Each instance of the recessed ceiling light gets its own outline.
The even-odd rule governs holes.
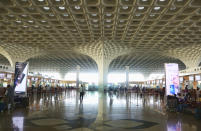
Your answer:
[[[151,17],[154,17],[156,15],[154,14],[150,14]]]
[[[39,2],[43,2],[45,0],[38,0]]]
[[[143,10],[145,8],[142,6],[137,8],[140,10]]]
[[[80,8],[80,6],[75,6],[75,9],[79,10]]]
[[[136,14],[136,16],[141,16],[141,14]]]
[[[40,26],[36,25],[33,27],[37,28]]]
[[[60,2],[62,0],[55,0],[56,2]]]
[[[141,0],[144,2],[149,1],[147,0]]]
[[[68,17],[66,16],[70,16],[67,14],[63,14],[63,16]]]
[[[177,0],[178,2],[182,2],[184,0]]]
[[[48,10],[51,8],[49,7],[43,7],[43,9]]]
[[[171,10],[175,10],[176,8],[177,7],[173,6],[169,9]]]
[[[7,15],[10,17],[14,17],[14,15]]]
[[[161,2],[167,1],[165,0],[158,0]]]
[[[22,23],[22,21],[17,20],[16,22],[18,23]]]
[[[98,22],[98,20],[93,20],[93,22]]]
[[[113,15],[109,13],[107,13],[107,14],[105,15],[109,17]]]
[[[49,16],[53,17],[55,15],[53,14],[49,14]]]
[[[64,10],[66,8],[62,6],[59,7],[60,10]]]
[[[26,15],[22,15],[20,16],[27,17],[27,15]]]
[[[97,16],[97,14],[90,14],[93,16]]]
[[[128,6],[124,6],[122,7],[124,10],[128,9]]]
[[[30,23],[33,23],[33,21],[31,20],[27,21]]]
[[[44,23],[47,21],[43,20],[40,22]]]
[[[111,22],[111,20],[106,20],[106,22]]]
[[[154,10],[159,10],[161,8],[159,7],[154,7]]]
[[[24,25],[23,27],[28,28],[26,27],[29,27]]]
[[[123,21],[125,20],[120,20],[121,23],[125,22]]]

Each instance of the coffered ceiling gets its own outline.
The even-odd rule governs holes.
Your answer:
[[[110,59],[110,66],[109,70],[122,70],[125,65],[130,65],[132,69],[144,72],[150,72],[154,70],[163,70],[163,63],[168,62],[176,62],[180,64],[181,69],[192,66],[199,66],[201,55],[201,0],[0,0],[0,46],[9,54],[13,61],[23,60],[29,60],[31,70],[46,70],[57,69],[61,71],[68,71],[74,69],[77,65],[81,65],[81,70],[97,70],[97,66],[95,62],[99,59],[100,51],[103,51],[102,55],[106,59]]]

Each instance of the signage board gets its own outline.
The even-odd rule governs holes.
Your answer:
[[[166,64],[165,65],[166,84],[166,95],[173,95],[179,93],[179,68],[178,64],[174,63],[168,63]]]

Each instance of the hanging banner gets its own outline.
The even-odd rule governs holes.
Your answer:
[[[27,86],[27,82],[28,68],[28,63],[24,62],[25,63],[20,62],[16,62],[15,69],[14,85],[14,88],[16,93],[26,93]]]
[[[179,68],[178,64],[174,63],[167,63],[169,64],[165,64],[165,68],[166,80],[166,95],[173,95],[179,93]]]

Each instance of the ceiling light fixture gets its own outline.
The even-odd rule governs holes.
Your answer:
[[[143,10],[145,8],[142,6],[137,8],[140,10]]]
[[[108,23],[112,21],[110,20],[106,20],[107,23],[108,21]]]
[[[75,9],[79,10],[80,8],[80,6],[75,6]]]
[[[125,22],[123,21],[125,20],[120,20],[121,23]]]
[[[27,15],[26,15],[22,15],[20,16],[27,17]]]
[[[30,23],[33,23],[33,21],[31,20],[27,21]]]
[[[22,23],[22,21],[17,20],[16,22],[18,23]]]
[[[70,16],[67,14],[63,14],[64,17]]]
[[[165,0],[158,0],[161,2],[167,1]]]
[[[47,21],[43,20],[40,22],[44,23]]]
[[[50,17],[53,17],[55,15],[53,14],[49,14]]]
[[[109,17],[113,15],[109,13],[107,13],[107,14],[105,15]]]
[[[59,7],[60,10],[64,10],[66,8],[62,6]]]
[[[43,9],[48,10],[51,8],[49,7],[43,7]]]
[[[141,14],[136,14],[136,16],[141,16]]]
[[[38,0],[39,2],[43,2],[45,0]]]
[[[128,8],[128,6],[123,6],[122,8],[125,10],[129,9]]]
[[[97,14],[90,14],[93,16],[97,16]]]
[[[93,20],[93,22],[98,22],[98,20]]]
[[[159,7],[154,7],[154,10],[159,10],[161,8]]]
[[[154,14],[150,14],[151,17],[154,17],[156,15]]]

